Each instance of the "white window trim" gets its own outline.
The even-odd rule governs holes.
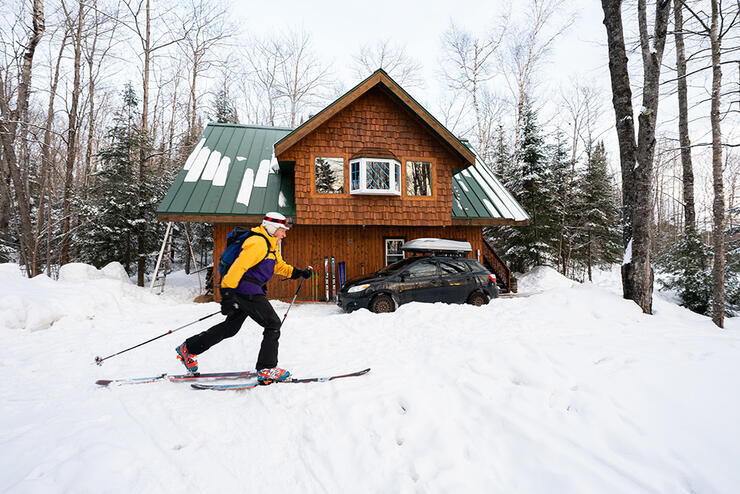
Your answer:
[[[403,169],[399,161],[391,158],[382,158],[365,157],[354,159],[349,161],[350,184],[350,195],[373,195],[396,196],[401,196],[401,176]],[[371,161],[385,162],[389,164],[389,189],[367,189],[367,162]],[[360,176],[358,189],[353,189],[352,172],[352,164],[359,163]]]
[[[403,242],[401,243],[405,242],[405,239],[401,238],[388,238],[384,239],[384,254],[385,264],[386,266],[390,264],[389,260],[388,259],[388,252],[389,242],[398,241]],[[405,253],[402,252],[401,257],[396,260],[401,260],[405,258]]]

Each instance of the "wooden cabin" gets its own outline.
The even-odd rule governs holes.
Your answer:
[[[496,274],[503,292],[514,289],[510,272],[504,261],[482,237],[482,226],[527,224],[530,218],[466,141],[458,139],[382,70],[377,71],[296,129],[209,123],[157,211],[160,221],[214,222],[214,267],[225,247],[225,237],[236,225],[253,226],[261,222],[263,214],[272,210],[294,218],[294,224],[280,248],[285,261],[297,267],[313,266],[319,277],[318,284],[324,285],[324,259],[334,257],[337,264],[344,263],[347,279],[370,273],[403,257],[401,243],[415,238],[434,237],[471,242],[474,256]],[[268,298],[290,299],[299,283],[275,277],[268,285]],[[299,300],[324,299],[324,289],[317,290],[315,279],[303,285]],[[215,287],[219,284],[218,272],[214,271]]]

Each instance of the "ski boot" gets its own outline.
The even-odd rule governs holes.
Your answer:
[[[177,356],[178,360],[180,360],[186,368],[188,372],[192,374],[196,374],[198,370],[198,367],[196,355],[192,354],[188,352],[185,342],[176,348]]]
[[[290,372],[286,370],[276,367],[271,368],[266,368],[258,371],[257,376],[258,382],[262,385],[267,385],[276,382],[284,381],[290,377]]]

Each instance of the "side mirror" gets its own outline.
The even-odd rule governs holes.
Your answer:
[[[402,282],[406,281],[408,274],[405,272],[403,272],[399,274],[399,277]]]

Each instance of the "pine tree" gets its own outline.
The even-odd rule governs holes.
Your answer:
[[[502,250],[514,271],[524,271],[534,266],[550,262],[552,258],[550,247],[552,243],[552,211],[553,205],[550,187],[552,177],[547,162],[543,137],[537,123],[537,115],[528,102],[525,106],[522,122],[520,162],[509,165],[509,171],[505,173],[504,179],[506,187],[510,190],[531,217],[530,225],[522,227],[505,227],[491,230],[494,245]]]
[[[552,206],[550,217],[552,221],[550,227],[552,232],[550,250],[563,274],[567,275],[573,242],[572,236],[575,229],[574,225],[576,208],[574,206],[573,176],[575,172],[574,165],[569,158],[569,151],[563,134],[558,131],[555,136],[555,144],[549,147],[549,161],[550,187],[552,198]]]
[[[619,262],[622,250],[621,216],[614,180],[608,169],[608,163],[604,143],[600,141],[595,147],[587,142],[587,161],[585,171],[578,178],[576,186],[579,196],[576,206],[580,212],[575,258],[587,267],[589,281],[592,277],[592,266],[603,265]]]
[[[213,102],[213,112],[215,121],[219,123],[225,123],[238,124],[238,117],[236,107],[228,92],[228,90],[224,87],[217,92]]]
[[[145,167],[140,181],[140,151],[150,149],[149,137],[141,130],[137,96],[129,82],[122,92],[122,109],[115,113],[114,123],[108,132],[109,146],[98,153],[101,169],[93,174],[87,201],[80,206],[84,226],[77,235],[83,260],[99,267],[113,261],[121,262],[129,274],[133,274],[138,260],[142,258],[150,261],[160,242],[160,230],[156,217],[156,207],[163,196],[171,177],[166,174],[157,175]],[[137,237],[143,235],[143,246],[139,250]]]

